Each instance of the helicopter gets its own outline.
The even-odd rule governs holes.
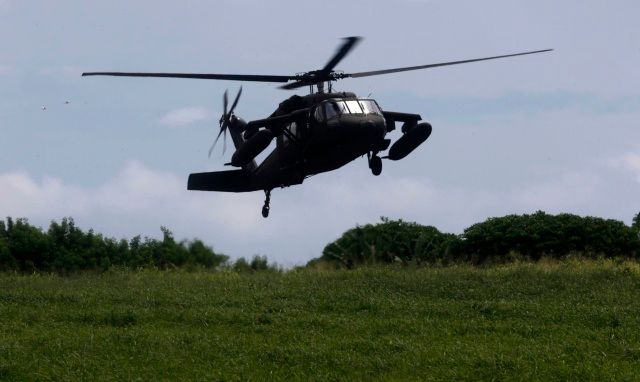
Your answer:
[[[226,136],[228,131],[235,148],[230,162],[225,164],[237,168],[230,170],[189,174],[187,189],[203,191],[241,192],[264,191],[265,201],[262,210],[262,217],[269,217],[271,190],[302,184],[306,178],[321,173],[335,170],[366,154],[369,168],[374,176],[381,175],[383,158],[394,161],[403,159],[428,139],[432,131],[432,125],[423,121],[419,114],[384,110],[373,98],[359,97],[353,92],[333,92],[332,82],[348,78],[358,78],[453,65],[548,52],[554,49],[548,49],[488,57],[363,72],[345,73],[334,69],[355,46],[361,41],[361,37],[347,37],[322,69],[291,75],[268,75],[189,73],[108,72],[85,72],[81,76],[156,77],[286,83],[280,88],[290,90],[309,87],[309,94],[302,96],[294,95],[281,102],[274,112],[265,119],[246,121],[234,113],[242,92],[241,88],[228,109],[228,90],[223,94],[223,113],[219,121],[219,131],[209,150],[209,158],[221,135],[226,149]],[[396,129],[396,123],[401,123],[402,136],[392,144],[386,135]],[[275,148],[260,164],[256,164],[256,158],[276,139]],[[386,156],[379,155],[388,149]]]

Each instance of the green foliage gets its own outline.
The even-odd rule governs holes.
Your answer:
[[[270,265],[266,256],[254,255],[249,263],[244,257],[238,258],[233,264],[232,269],[237,272],[243,273],[261,271],[270,270],[275,271],[279,270],[275,264]]]
[[[633,218],[632,227],[633,228],[640,234],[640,213],[639,213]]]
[[[363,264],[400,262],[404,264],[411,262],[419,263],[426,262],[431,263],[457,261],[469,261],[475,263],[483,263],[487,261],[509,262],[513,257],[537,260],[542,257],[561,258],[570,255],[594,257],[637,257],[640,253],[640,214],[635,218],[633,227],[626,226],[623,222],[592,217],[582,217],[570,214],[551,215],[540,211],[533,214],[515,215],[489,219],[465,229],[461,236],[442,233],[433,227],[382,218],[381,224],[358,226],[345,232],[340,238],[326,246],[321,257],[308,262],[308,266],[350,267]]]
[[[218,254],[199,240],[176,242],[170,230],[161,226],[163,237],[161,241],[155,239],[135,237],[129,241],[106,238],[90,230],[86,233],[76,226],[73,219],[65,218],[59,223],[53,220],[46,232],[29,224],[26,219],[13,220],[9,216],[5,222],[0,220],[0,270],[15,270],[25,272],[43,271],[70,272],[81,270],[106,270],[114,266],[135,268],[154,267],[163,269],[188,265],[209,268],[219,267],[229,259],[226,255]]]
[[[326,246],[320,259],[312,261],[310,265],[320,261],[338,264],[350,268],[356,265],[366,264],[399,262],[406,263],[413,261],[418,262],[433,262],[447,258],[451,250],[459,243],[455,235],[441,233],[436,228],[397,220],[391,220],[383,217],[381,223],[374,225],[357,226],[344,233],[339,239]]]
[[[570,214],[552,215],[539,211],[530,215],[510,215],[498,218],[490,218],[484,222],[472,225],[464,231],[462,245],[463,256],[481,262],[491,258],[503,258],[512,253],[521,254],[530,259],[538,259],[543,256],[559,258],[572,254],[580,254],[588,256],[623,257],[637,256],[639,240],[633,229],[619,221],[590,217],[582,217]]]
[[[7,241],[7,239],[0,234],[0,271],[6,271],[10,270],[17,269],[17,263],[15,259],[11,254]]]

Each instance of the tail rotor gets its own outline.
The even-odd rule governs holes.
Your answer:
[[[226,151],[226,134],[229,127],[230,120],[237,105],[242,92],[242,87],[240,87],[238,92],[230,108],[227,112],[228,102],[228,90],[225,90],[223,97],[223,113],[219,121],[220,130],[215,140],[211,146],[208,153],[208,157],[210,158],[214,148],[220,137],[223,136],[223,155]]]

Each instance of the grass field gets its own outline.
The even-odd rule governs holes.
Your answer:
[[[407,380],[640,380],[640,265],[632,262],[579,262],[524,264],[478,268],[466,266],[415,269],[373,268],[344,271],[317,271],[263,272],[252,274],[197,272],[123,271],[62,277],[51,275],[0,275],[0,380]]]

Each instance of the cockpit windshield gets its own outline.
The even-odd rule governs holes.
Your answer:
[[[375,101],[371,100],[360,100],[358,101],[363,110],[364,114],[376,114],[380,115],[382,114]]]
[[[360,99],[362,100],[331,101],[325,102],[324,106],[325,110],[326,120],[342,114],[375,114],[380,115],[382,114],[375,101],[367,99]]]

